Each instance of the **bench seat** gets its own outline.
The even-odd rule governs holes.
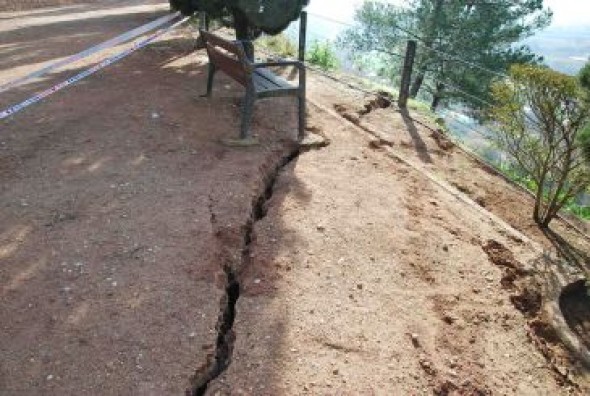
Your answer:
[[[295,96],[298,100],[298,138],[303,139],[305,127],[305,96],[306,76],[304,64],[298,61],[282,61],[263,63],[254,63],[246,55],[243,43],[239,41],[229,41],[206,31],[200,30],[201,37],[206,47],[209,59],[209,68],[206,97],[211,97],[215,72],[220,70],[246,88],[246,92],[242,107],[242,118],[240,134],[240,139],[246,139],[250,137],[250,126],[255,100],[272,97]],[[297,84],[289,82],[272,72],[271,67],[283,67],[286,66],[293,66],[297,68],[299,78]]]
[[[255,91],[256,89],[256,94],[259,98],[281,96],[295,96],[299,90],[299,86],[294,86],[284,79],[276,75],[268,69],[261,68],[255,70],[252,75]]]

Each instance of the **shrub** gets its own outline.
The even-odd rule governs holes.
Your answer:
[[[541,227],[546,228],[561,208],[572,202],[573,198],[587,189],[590,184],[590,162],[585,154],[590,150],[590,139],[584,129],[590,120],[590,107],[577,79],[546,68],[528,65],[516,65],[511,68],[509,79],[495,83],[491,89],[495,104],[491,107],[490,114],[500,127],[493,137],[500,148],[509,155],[533,189],[536,198],[532,217]]]
[[[283,34],[280,34],[275,36],[264,36],[258,41],[262,47],[266,48],[275,54],[285,58],[291,57],[295,57],[298,51],[296,45],[288,37]]]
[[[308,52],[306,57],[308,62],[312,64],[316,65],[325,70],[330,70],[338,68],[338,60],[336,54],[331,45],[329,41],[322,42],[314,41],[311,46],[310,50]]]
[[[580,71],[578,75],[579,80],[582,87],[589,91],[590,91],[590,62],[589,62],[585,64],[585,65]]]

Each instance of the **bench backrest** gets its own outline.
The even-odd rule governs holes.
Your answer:
[[[246,86],[251,77],[252,68],[244,50],[243,45],[238,41],[229,41],[206,31],[200,30],[201,37],[205,43],[210,62],[217,68],[227,74],[241,84]]]

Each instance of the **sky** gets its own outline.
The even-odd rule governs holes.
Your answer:
[[[545,0],[545,5],[553,10],[554,14],[552,25],[556,27],[571,26],[590,26],[590,0]],[[354,14],[354,9],[362,4],[363,0],[310,0],[309,12],[324,15],[338,20],[351,21]],[[386,2],[401,4],[406,2],[403,0],[386,0]]]
[[[556,70],[569,74],[576,74],[579,70],[590,57],[590,0],[544,0],[544,4],[553,11],[553,18],[550,26],[524,41],[535,53],[544,57],[546,63]],[[353,22],[355,9],[362,5],[364,0],[310,0],[310,4],[307,9],[309,14],[308,27],[308,40],[313,41],[335,40],[346,27],[333,21]],[[376,0],[400,5],[407,4],[409,0]],[[331,21],[319,16],[329,17]],[[293,30],[296,38],[297,28]]]
[[[590,1],[586,0],[545,0],[545,5],[552,9],[554,13],[552,24],[552,26],[560,27],[567,26],[590,26]]]

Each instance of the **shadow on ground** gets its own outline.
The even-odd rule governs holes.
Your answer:
[[[191,376],[207,365],[215,351],[218,318],[225,288],[224,261],[228,253],[243,253],[245,233],[258,199],[264,193],[274,171],[289,151],[296,133],[296,105],[290,98],[257,103],[252,129],[262,144],[244,149],[224,147],[219,140],[238,135],[240,86],[220,75],[211,101],[199,97],[205,87],[205,54],[192,54],[193,40],[178,33],[3,121],[0,151],[0,320],[3,335],[0,340],[0,388],[12,393],[43,394],[95,393],[108,394],[182,394],[189,385]],[[10,103],[55,81],[63,81],[83,68],[52,74],[49,80],[33,82],[4,96]],[[50,38],[45,44],[61,51],[68,36],[56,25],[40,27]],[[113,20],[124,25],[122,16],[94,20],[107,27]],[[91,37],[112,36],[109,28]],[[81,20],[68,28],[84,29]],[[31,45],[44,49],[30,37]]]
[[[28,67],[37,70],[44,61],[52,63],[86,49],[105,40],[116,36],[131,29],[142,25],[168,13],[163,9],[155,10],[147,6],[143,7],[132,7],[122,5],[109,7],[100,4],[69,7],[64,10],[53,10],[47,16],[43,13],[27,18],[22,16],[8,19],[0,20],[0,81],[9,81],[15,78],[11,74],[19,70],[23,70]],[[19,72],[19,76],[26,74]],[[32,19],[33,23],[27,24]]]
[[[431,163],[433,162],[426,144],[423,140],[418,131],[414,123],[413,119],[408,112],[407,108],[401,108],[400,113],[407,130],[413,142],[418,156],[421,161],[425,163]]]

